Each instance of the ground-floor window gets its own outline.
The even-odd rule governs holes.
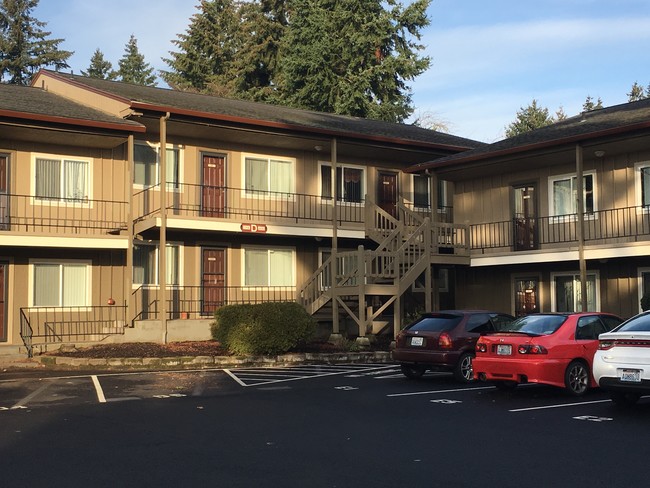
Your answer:
[[[159,244],[153,243],[143,243],[134,245],[133,268],[133,285],[159,285]],[[167,253],[166,272],[168,285],[180,285],[180,246],[176,244],[167,244]]]
[[[89,305],[90,264],[85,262],[69,262],[32,262],[32,277],[33,285],[32,289],[33,295],[32,302],[34,307],[85,306]]]
[[[294,286],[295,281],[294,264],[294,253],[293,249],[283,248],[270,249],[249,247],[243,249],[244,286]]]
[[[645,295],[650,295],[650,268],[639,268],[638,273],[639,282],[638,286],[639,294],[638,296],[639,300],[639,310],[642,311],[641,300]]]
[[[515,316],[518,317],[533,313],[540,313],[539,298],[539,279],[535,277],[522,277],[514,279],[515,307]]]
[[[563,274],[558,273],[552,275],[553,296],[554,300],[553,307],[554,311],[559,312],[573,312],[582,311],[581,283],[579,273]],[[598,291],[598,277],[597,273],[588,273],[586,277],[586,296],[587,311],[598,311],[599,302]]]

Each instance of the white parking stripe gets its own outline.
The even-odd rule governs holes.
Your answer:
[[[91,377],[93,384],[94,384],[99,403],[106,403],[106,399],[101,385],[96,375],[92,375]]]
[[[15,404],[12,408],[19,408],[26,405],[26,404],[43,391],[50,385],[49,383],[45,383],[39,388],[21,400]]]
[[[248,386],[243,382],[228,369],[223,369],[223,371],[236,381],[238,383],[242,386]]]
[[[509,412],[519,412],[535,410],[549,409],[558,408],[578,406],[584,405],[611,402],[610,398],[605,400],[592,401],[584,402],[578,402],[565,404],[561,404],[542,406],[533,407],[509,410]]]
[[[451,389],[430,391],[412,392],[408,393],[388,394],[387,397],[397,397],[410,396],[421,395],[434,394],[445,393],[458,392],[478,390],[491,389],[496,388],[491,386],[489,387],[479,387],[456,389]]]

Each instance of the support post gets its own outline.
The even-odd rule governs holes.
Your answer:
[[[134,135],[130,134],[127,141],[127,163],[126,174],[127,210],[126,221],[127,219],[128,242],[126,256],[126,269],[124,278],[125,286],[125,297],[127,309],[126,320],[129,325],[134,327],[135,309],[133,287],[134,229],[133,200],[133,185],[134,163]]]
[[[581,307],[582,312],[588,311],[587,290],[587,280],[586,261],[584,255],[584,192],[583,169],[583,149],[581,145],[577,143],[576,148],[576,193],[577,205],[576,234],[578,242],[580,277]]]
[[[168,333],[167,302],[166,298],[167,292],[167,238],[166,234],[167,228],[167,180],[166,175],[167,153],[166,149],[167,137],[167,121],[171,115],[167,111],[166,115],[160,118],[160,163],[159,167],[160,195],[160,208],[161,222],[159,246],[159,292],[160,310],[161,314],[160,318],[163,334],[162,341],[165,345],[168,340]]]
[[[331,291],[332,295],[331,299],[332,307],[332,332],[330,336],[329,342],[337,343],[342,341],[342,336],[340,332],[337,281],[337,258],[338,244],[337,239],[338,217],[338,198],[337,175],[337,139],[332,137],[330,150],[331,158],[332,203],[332,233],[331,256],[332,260],[331,271]]]

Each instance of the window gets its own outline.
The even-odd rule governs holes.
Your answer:
[[[337,201],[360,203],[362,202],[365,194],[365,176],[363,168],[344,166],[337,166],[336,180]],[[332,199],[332,169],[331,165],[322,164],[321,167],[321,197],[324,199]]]
[[[90,268],[87,263],[77,262],[68,262],[64,263],[33,263],[33,307],[88,306],[89,287],[88,272]]]
[[[557,312],[576,312],[582,310],[581,284],[579,274],[558,274],[552,276],[552,280],[554,288],[554,310]],[[597,274],[591,272],[587,277],[586,289],[587,293],[587,311],[597,311],[599,301],[597,285]]]
[[[244,270],[244,286],[294,286],[294,252],[290,249],[274,249],[252,248],[243,248]]]
[[[577,176],[568,176],[551,179],[549,183],[551,200],[550,207],[553,215],[557,216],[575,214],[577,213]],[[586,173],[583,177],[583,199],[584,213],[593,214],[596,209],[595,204],[594,192],[595,188],[595,175]]]
[[[650,162],[644,162],[635,165],[635,173],[636,199],[637,205],[645,207],[646,212],[650,207]]]
[[[413,203],[416,208],[430,208],[429,187],[429,177],[425,175],[413,175]]]
[[[138,244],[134,245],[133,268],[133,285],[159,285],[159,244]],[[167,267],[166,272],[168,285],[180,285],[180,246],[176,244],[167,244]]]
[[[51,157],[35,157],[35,195],[38,200],[84,201],[89,199],[89,162],[84,160],[70,159]]]
[[[147,143],[139,143],[134,145],[134,184],[146,187],[154,186],[159,184],[159,156],[160,150],[159,146],[151,145]],[[180,148],[168,147],[166,155],[166,177],[168,189],[178,188],[180,181]]]
[[[638,271],[638,294],[639,312],[643,311],[641,304],[641,299],[646,295],[650,295],[650,268],[640,268]]]
[[[288,160],[284,160],[262,157],[245,157],[245,188],[247,193],[264,192],[292,193],[294,188],[293,179],[293,162]]]

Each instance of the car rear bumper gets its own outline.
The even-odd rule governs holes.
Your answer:
[[[489,381],[513,381],[519,383],[541,383],[564,387],[564,372],[567,364],[563,361],[553,360],[522,360],[495,358],[484,358],[479,355],[473,361],[474,378]]]
[[[640,382],[624,382],[616,377],[601,377],[598,384],[602,389],[610,391],[617,391],[629,393],[633,393],[646,394],[650,393],[650,380],[643,380]]]
[[[414,364],[445,368],[453,368],[457,363],[461,354],[459,351],[433,351],[406,349],[396,349],[392,351],[392,357],[394,361],[406,364]]]

